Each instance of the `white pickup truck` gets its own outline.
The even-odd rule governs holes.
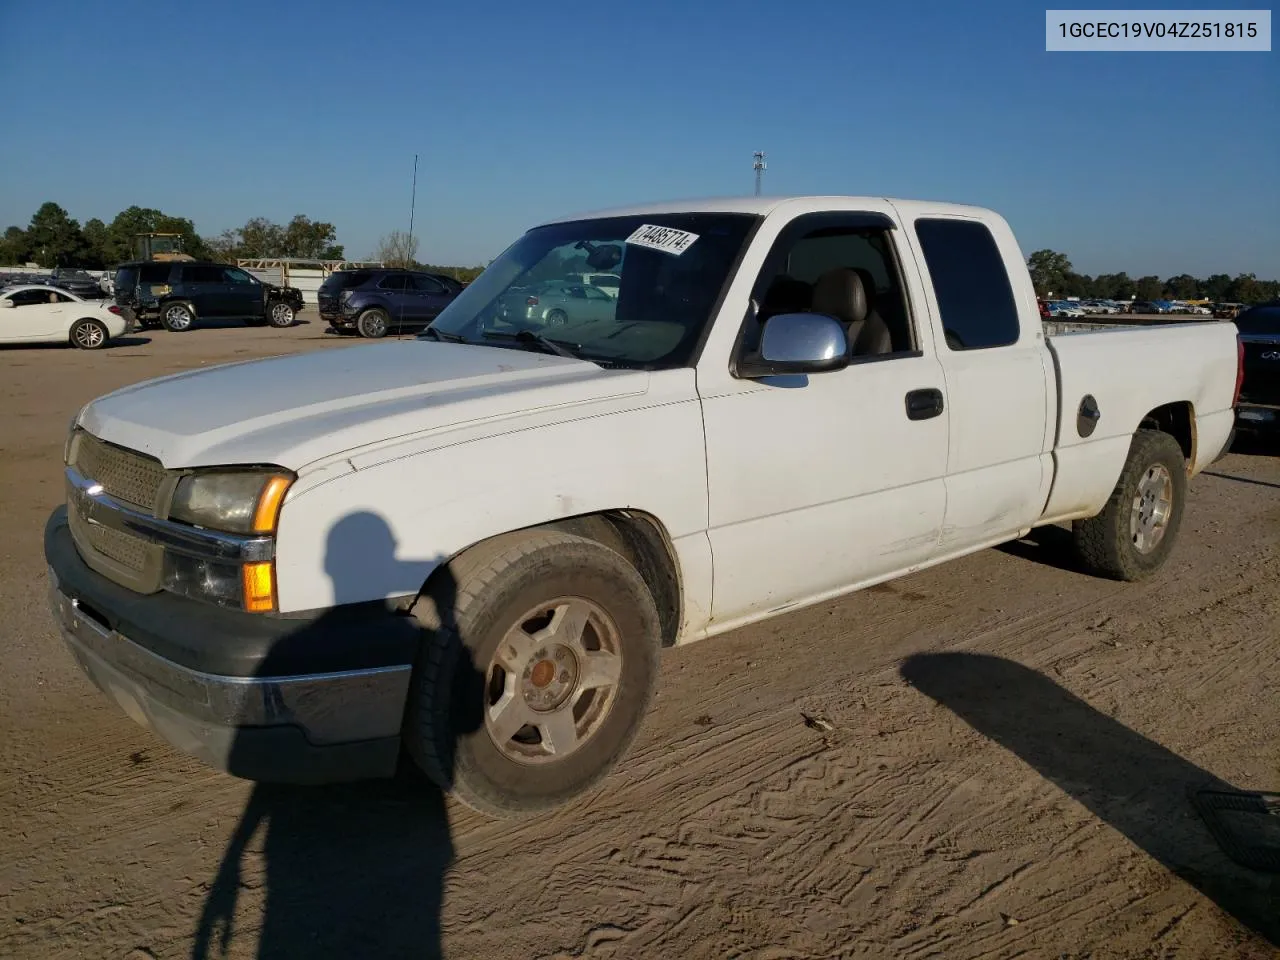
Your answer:
[[[78,663],[128,714],[186,752],[247,779],[312,782],[388,775],[409,761],[466,804],[495,816],[520,815],[565,802],[603,779],[632,741],[656,686],[659,648],[697,640],[1026,535],[1033,527],[1070,521],[1083,562],[1100,574],[1132,581],[1164,564],[1179,532],[1188,480],[1228,445],[1240,368],[1236,329],[1225,322],[1046,336],[1021,250],[1004,218],[983,208],[877,198],[805,197],[652,205],[544,223],[521,236],[415,340],[232,364],[143,382],[92,401],[74,418],[66,448],[67,503],[48,520],[45,542],[55,616]],[[521,289],[584,267],[621,277],[609,317],[510,320],[500,307]]]

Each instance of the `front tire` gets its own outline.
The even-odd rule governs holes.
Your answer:
[[[95,320],[89,319],[78,320],[72,327],[69,334],[71,343],[76,347],[82,349],[100,349],[105,346],[109,338],[109,332],[103,324]]]
[[[1073,522],[1073,538],[1078,555],[1090,572],[1122,581],[1135,581],[1150,576],[1165,564],[1177,538],[1185,504],[1187,484],[1186,462],[1178,442],[1169,433],[1141,428],[1134,436],[1123,471],[1103,511],[1098,516]]]
[[[480,813],[502,818],[526,816],[564,803],[604,780],[633,741],[655,690],[660,642],[660,620],[652,597],[641,576],[620,554],[593,541],[559,532],[534,532],[503,537],[465,553],[434,578],[428,595],[436,610],[420,617],[430,634],[415,669],[403,735],[408,756],[438,786]]]
[[[380,309],[375,308],[367,310],[360,315],[357,321],[357,331],[363,337],[373,339],[385,337],[389,327],[389,319],[387,313]]]
[[[190,330],[195,324],[195,315],[190,305],[183,303],[171,303],[164,306],[161,313],[161,325],[170,332],[184,332]]]
[[[268,321],[273,328],[288,328],[294,324],[296,316],[294,309],[291,305],[285,302],[276,302],[269,307]]]

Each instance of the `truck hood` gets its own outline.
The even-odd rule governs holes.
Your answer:
[[[412,436],[467,425],[490,423],[500,432],[501,422],[520,415],[645,393],[648,381],[646,372],[605,370],[590,362],[514,349],[416,340],[345,348],[223,365],[142,382],[101,397],[82,409],[77,423],[102,440],[150,455],[170,469],[239,464],[272,464],[297,471],[314,462]]]

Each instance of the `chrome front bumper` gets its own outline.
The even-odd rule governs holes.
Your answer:
[[[180,750],[212,766],[247,779],[282,782],[315,783],[389,776],[395,772],[399,751],[399,734],[412,666],[406,665],[297,676],[231,677],[202,673],[167,660],[104,625],[94,613],[61,590],[55,571],[50,567],[50,603],[64,641],[84,673],[130,717]]]

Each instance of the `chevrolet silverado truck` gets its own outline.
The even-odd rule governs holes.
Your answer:
[[[65,448],[66,499],[44,531],[53,611],[69,650],[89,678],[130,716],[185,752],[242,778],[306,783],[385,776],[415,766],[460,801],[491,816],[521,816],[569,801],[604,779],[633,741],[656,686],[660,648],[699,640],[1025,536],[1035,526],[1070,523],[1082,562],[1098,574],[1130,582],[1157,573],[1178,538],[1189,479],[1220,455],[1231,433],[1240,365],[1235,327],[1222,322],[1047,336],[1020,246],[1002,216],[978,207],[874,198],[805,197],[654,205],[571,217],[528,229],[414,340],[222,365],[131,385],[87,404],[73,419]],[[575,320],[501,312],[507,293],[573,269],[618,275],[612,311]]]

